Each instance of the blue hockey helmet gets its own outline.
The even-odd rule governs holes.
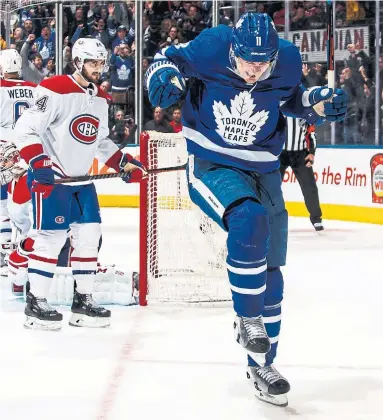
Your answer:
[[[239,57],[248,62],[272,62],[277,58],[279,46],[279,38],[274,24],[271,18],[267,14],[263,13],[248,12],[242,15],[235,26],[233,30],[232,51],[235,57]]]

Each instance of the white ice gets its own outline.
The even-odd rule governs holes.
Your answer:
[[[279,420],[299,418],[303,420],[378,420],[383,418],[383,378],[382,295],[383,227],[325,220],[326,231],[321,235],[315,233],[307,219],[290,219],[288,263],[285,269],[285,295],[279,351],[276,366],[290,381],[289,408],[278,408],[256,400],[245,378],[245,358],[242,350],[233,338],[232,329],[233,312],[229,307],[217,308],[150,306],[146,307],[112,307],[113,323],[110,329],[98,330],[71,328],[66,324],[60,333],[23,330],[23,303],[9,299],[9,291],[2,289],[0,320],[0,420],[163,420]],[[104,238],[101,261],[138,268],[138,211],[133,209],[102,209]],[[66,322],[69,317],[68,308],[61,308]]]

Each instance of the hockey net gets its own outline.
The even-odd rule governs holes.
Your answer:
[[[150,174],[146,181],[141,183],[140,200],[140,305],[156,301],[180,303],[214,302],[231,300],[226,271],[226,234],[213,222],[204,215],[190,200],[187,185],[186,170]],[[145,132],[140,137],[140,159],[147,168],[154,169],[184,165],[187,160],[186,142],[181,134],[166,134],[155,132]]]

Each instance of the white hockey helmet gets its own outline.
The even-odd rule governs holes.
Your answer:
[[[81,73],[85,60],[104,60],[106,64],[106,62],[108,55],[107,51],[105,47],[102,42],[96,39],[92,38],[79,38],[75,43],[72,48],[72,57],[75,67]]]
[[[8,49],[0,51],[0,75],[3,76],[7,73],[18,73],[20,74],[22,66],[22,61],[21,57],[18,52],[14,49]]]

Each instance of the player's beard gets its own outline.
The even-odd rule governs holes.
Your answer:
[[[100,81],[101,77],[101,73],[97,72],[89,72],[83,67],[81,74],[85,80],[86,80],[92,83],[97,83]]]

